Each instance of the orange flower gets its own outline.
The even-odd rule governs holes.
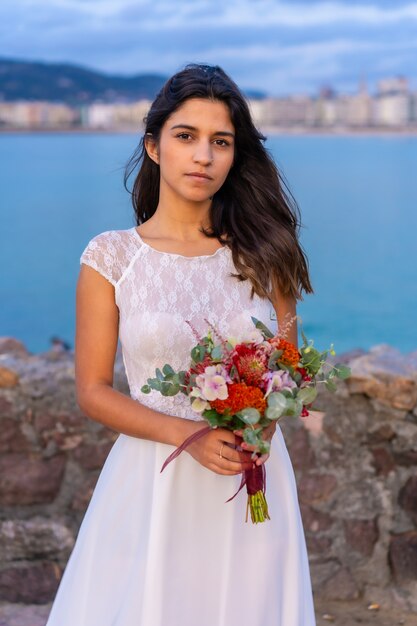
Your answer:
[[[272,338],[270,342],[276,350],[283,350],[283,354],[281,356],[279,360],[288,365],[295,367],[297,366],[301,358],[301,355],[295,346],[295,345],[282,338],[278,339]]]
[[[228,392],[228,397],[224,400],[217,399],[210,402],[210,406],[222,415],[228,409],[232,415],[244,408],[251,407],[256,408],[263,415],[267,405],[263,392],[259,388],[247,385],[244,382],[227,384]]]

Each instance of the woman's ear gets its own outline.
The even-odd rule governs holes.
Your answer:
[[[144,144],[145,142],[145,148],[148,155],[156,164],[159,164],[159,157],[158,146],[157,142],[153,139],[152,133],[147,133],[146,132]]]

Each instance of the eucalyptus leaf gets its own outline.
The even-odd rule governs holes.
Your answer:
[[[151,388],[157,390],[157,391],[161,391],[161,381],[157,378],[148,378],[147,381]]]
[[[337,363],[333,366],[336,371],[336,376],[341,379],[345,379],[351,376],[351,368],[341,363]]]
[[[146,384],[141,387],[141,392],[147,394],[151,392],[151,387],[147,384]]]
[[[162,369],[162,371],[165,376],[174,375],[175,373],[175,372],[172,367],[168,364],[165,364]]]
[[[198,344],[198,345],[193,347],[191,351],[191,356],[195,363],[201,362],[204,358],[207,351],[206,347],[204,345]]]
[[[282,409],[278,407],[268,407],[265,411],[265,416],[270,420],[276,420],[280,418],[283,413],[283,409]]]
[[[300,372],[296,371],[293,372],[292,376],[294,380],[297,384],[300,384],[302,380],[302,376]]]
[[[162,381],[161,384],[161,391],[162,395],[167,396],[172,396],[177,394],[179,390],[179,385],[177,384],[173,384],[169,381]]]
[[[211,354],[212,359],[217,360],[222,358],[223,354],[223,350],[221,345],[217,345],[212,349]]]
[[[333,392],[337,390],[337,387],[336,383],[332,380],[326,380],[325,383],[326,388],[330,391]]]
[[[294,415],[299,416],[301,415],[303,408],[303,404],[297,397],[294,402]]]
[[[266,454],[270,452],[270,442],[262,439],[259,443],[258,446],[260,454]]]
[[[260,440],[259,436],[262,431],[262,428],[258,429],[255,429],[247,428],[243,430],[243,440],[250,445],[252,445],[257,446]]]
[[[186,372],[182,370],[178,372],[178,379],[180,384],[185,384],[185,378]]]
[[[240,411],[236,413],[244,423],[251,425],[255,424],[259,421],[260,417],[260,413],[257,409],[248,407],[249,408],[245,408]]]
[[[159,368],[156,368],[156,375],[158,379],[162,381],[165,378],[163,373],[162,372]]]
[[[285,411],[285,415],[290,416],[294,416],[299,415],[301,411],[300,406],[302,407],[301,403],[297,402],[297,400],[288,398],[287,401],[287,405]]]
[[[280,409],[283,411],[286,407],[287,405],[287,401],[286,397],[283,393],[279,392],[272,392],[267,398],[268,407]]]
[[[300,389],[297,395],[297,398],[304,404],[309,404],[314,401],[314,400],[317,396],[317,388],[313,386],[307,386]]]

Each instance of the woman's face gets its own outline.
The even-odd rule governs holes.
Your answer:
[[[203,98],[192,98],[185,101],[166,121],[161,130],[159,144],[147,144],[148,155],[160,165],[160,195],[166,191],[192,202],[204,202],[213,196],[222,186],[233,163],[235,148],[234,142],[235,132],[227,105],[220,101],[214,101]]]

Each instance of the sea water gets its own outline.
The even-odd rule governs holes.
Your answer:
[[[314,294],[306,295],[297,307],[304,331],[319,349],[327,349],[333,341],[337,354],[357,348],[367,349],[376,344],[386,343],[404,352],[417,349],[417,256],[416,249],[417,215],[417,136],[310,136],[270,135],[266,143],[301,210],[300,242],[307,256]],[[1,290],[0,335],[21,339],[32,353],[47,350],[54,334],[74,346],[75,318],[75,290],[79,267],[79,257],[91,237],[106,230],[130,228],[135,225],[130,197],[123,187],[123,167],[140,138],[133,134],[4,134],[0,136],[1,225],[0,232]]]

